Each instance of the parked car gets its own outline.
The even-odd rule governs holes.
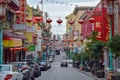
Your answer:
[[[79,68],[80,66],[80,62],[78,61],[73,61],[73,66]]]
[[[67,64],[73,64],[73,60],[69,59],[66,59]]]
[[[11,64],[1,64],[0,67],[0,80],[23,80],[23,74],[20,72],[19,71],[17,67],[15,65]]]
[[[50,63],[54,61],[54,56],[49,56],[48,60]]]
[[[63,60],[60,65],[60,67],[68,67],[68,65],[66,61],[67,60]]]
[[[23,76],[23,80],[26,80],[30,79],[30,74],[29,76],[30,72],[28,68],[27,63],[28,62],[13,62],[11,63],[18,67],[19,71],[22,72]]]
[[[37,77],[41,76],[41,69],[38,63],[34,61],[28,61],[28,62],[30,65],[34,70],[34,76]]]
[[[56,49],[56,55],[60,55],[60,50],[58,49]]]
[[[50,68],[51,68],[51,63],[47,60],[42,60],[44,61],[40,61],[39,64],[42,71],[44,71]]]

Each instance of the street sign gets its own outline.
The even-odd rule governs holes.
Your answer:
[[[26,32],[36,32],[36,27],[34,26],[27,27],[29,26],[26,27]]]
[[[26,28],[26,24],[24,23],[22,24],[14,24],[13,26],[13,30],[25,30]]]

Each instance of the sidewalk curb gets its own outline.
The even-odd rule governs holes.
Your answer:
[[[92,78],[96,80],[107,80],[104,78],[98,78],[90,73],[88,72],[83,71],[79,69],[75,68],[76,70]]]

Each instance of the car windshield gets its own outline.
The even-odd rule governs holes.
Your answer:
[[[12,63],[19,68],[20,68],[26,63]]]
[[[10,66],[0,66],[0,71],[10,71]]]
[[[41,65],[46,63],[44,62],[40,62]]]

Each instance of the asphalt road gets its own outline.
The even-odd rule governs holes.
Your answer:
[[[52,66],[50,67],[52,68],[46,71],[43,71],[41,76],[40,77],[35,79],[36,80],[95,80],[93,78],[82,73],[81,73],[71,66],[70,67],[70,64],[68,68],[64,67],[60,67],[60,64],[63,59],[65,59],[65,57],[66,57],[64,53],[62,51],[61,55],[56,55],[55,57],[55,61],[51,64]]]

